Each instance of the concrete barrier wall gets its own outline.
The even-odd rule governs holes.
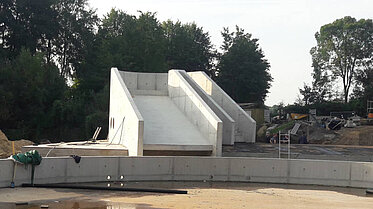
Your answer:
[[[254,143],[256,138],[256,122],[234,101],[208,76],[203,72],[188,72],[188,74],[207,94],[211,96],[214,101],[224,109],[224,111],[228,113],[236,122],[235,138],[235,142],[245,142]]]
[[[144,121],[133,100],[129,91],[126,86],[126,85],[120,77],[121,76],[119,72],[116,68],[111,68],[110,95],[109,130],[109,135],[108,137],[109,141],[115,144],[122,144],[127,147],[129,156],[143,156],[143,139]]]
[[[167,96],[168,94],[168,74],[166,73],[147,73],[131,72],[119,71],[119,72],[123,79],[128,89],[132,95],[148,95],[163,96]]]
[[[63,183],[108,181],[108,176],[110,176],[110,181],[122,180],[127,181],[156,181],[161,180],[165,181],[169,180],[190,181],[222,181],[245,182],[280,183],[301,184],[322,185],[367,188],[373,187],[373,163],[363,162],[330,161],[314,160],[298,160],[276,159],[242,158],[200,157],[82,157],[81,161],[78,165],[72,158],[43,158],[42,162],[35,170],[35,183]],[[0,161],[0,187],[9,187],[13,173],[13,164],[12,160],[4,159]],[[27,167],[20,165],[17,168],[15,183],[20,186],[23,183],[30,183],[31,173],[31,166]]]
[[[189,84],[198,94],[204,101],[214,112],[222,121],[223,123],[223,134],[222,143],[226,145],[232,145],[234,144],[234,140],[235,122],[214,100],[191,78],[185,71],[180,73]]]
[[[186,71],[170,70],[168,74],[168,78],[169,96],[175,104],[184,114],[199,130],[204,137],[208,139],[213,146],[213,156],[221,156],[222,150],[222,139],[223,123],[210,108],[202,99],[183,77],[181,73]]]

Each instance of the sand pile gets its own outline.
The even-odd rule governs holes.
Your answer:
[[[12,148],[11,141],[9,141],[5,134],[0,130],[0,158],[5,158],[9,157],[12,153]],[[24,146],[33,144],[34,143],[28,140],[17,140],[19,141],[15,141],[15,151],[16,153],[21,151],[21,147]]]

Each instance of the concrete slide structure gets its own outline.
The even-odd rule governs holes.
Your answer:
[[[199,88],[203,90],[200,94],[204,94],[212,100],[214,104],[213,105],[217,106],[223,111],[225,116],[222,115],[221,117],[224,122],[224,131],[223,144],[232,145],[236,142],[240,142],[255,143],[256,133],[256,121],[253,119],[235,102],[208,76],[204,72],[198,71],[196,72],[188,72],[189,77],[197,84]],[[227,123],[230,126],[226,126]]]
[[[171,70],[167,73],[143,73],[119,71],[115,68],[111,69],[109,128],[109,141],[114,144],[123,144],[128,150],[129,156],[155,155],[202,155],[221,156],[222,144],[232,144],[236,142],[255,142],[255,121],[249,116],[227,95],[219,88],[215,88],[215,94],[209,94],[197,81],[205,79],[215,86],[218,86],[203,73],[200,79],[195,73],[194,78],[182,70]],[[216,95],[223,95],[219,100]]]
[[[109,126],[109,141],[115,144],[123,144],[128,150],[129,156],[156,155],[194,155],[204,155],[221,156],[222,127],[222,122],[209,107],[181,76],[180,71],[172,70],[167,73],[142,73],[118,71],[114,67],[111,72],[110,101]]]

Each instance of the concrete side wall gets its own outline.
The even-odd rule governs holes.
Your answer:
[[[107,181],[107,177],[110,176],[110,181],[121,180],[122,175],[124,181],[161,180],[201,181],[205,180],[210,181],[266,182],[271,183],[285,183],[339,186],[369,188],[373,187],[373,163],[348,162],[342,161],[298,160],[276,159],[240,158],[202,157],[83,157],[78,165],[72,158],[43,158],[42,162],[35,170],[35,183],[61,183],[84,182]],[[0,187],[9,187],[13,173],[13,164],[12,160],[4,159],[0,161]],[[15,184],[30,183],[31,173],[31,166],[27,167],[20,165],[17,168]]]
[[[222,130],[223,132],[222,122],[210,108],[195,91],[182,76],[181,73],[186,71],[174,70],[169,70],[168,77],[169,95],[171,99],[176,105],[193,124],[197,127],[204,137],[206,137],[214,147],[213,152],[213,156],[221,156],[222,150]]]
[[[112,68],[111,71],[110,92],[109,133],[108,140],[114,144],[122,144],[127,147],[129,156],[143,156],[143,139],[144,121],[133,100],[130,93],[122,79],[119,72],[116,68]]]
[[[189,76],[186,72],[181,72],[181,73],[184,78],[189,84],[198,94],[204,101],[214,112],[222,121],[223,123],[223,134],[222,143],[226,145],[234,145],[234,140],[235,122],[214,100]]]
[[[145,73],[133,72],[119,71],[119,72],[123,79],[128,89],[132,95],[146,95],[163,96],[167,96],[168,94],[168,77],[167,73]]]
[[[188,75],[209,95],[210,95],[215,102],[222,107],[222,109],[230,115],[236,122],[235,138],[235,142],[244,142],[255,143],[256,133],[256,122],[234,101],[208,76],[203,72],[188,72]]]

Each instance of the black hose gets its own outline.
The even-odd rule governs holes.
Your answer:
[[[138,192],[144,192],[161,193],[182,194],[187,194],[187,190],[178,190],[162,189],[142,188],[112,187],[107,187],[79,185],[74,185],[54,184],[22,184],[22,187],[29,187],[50,188],[59,188],[78,189],[99,190],[121,191]]]

